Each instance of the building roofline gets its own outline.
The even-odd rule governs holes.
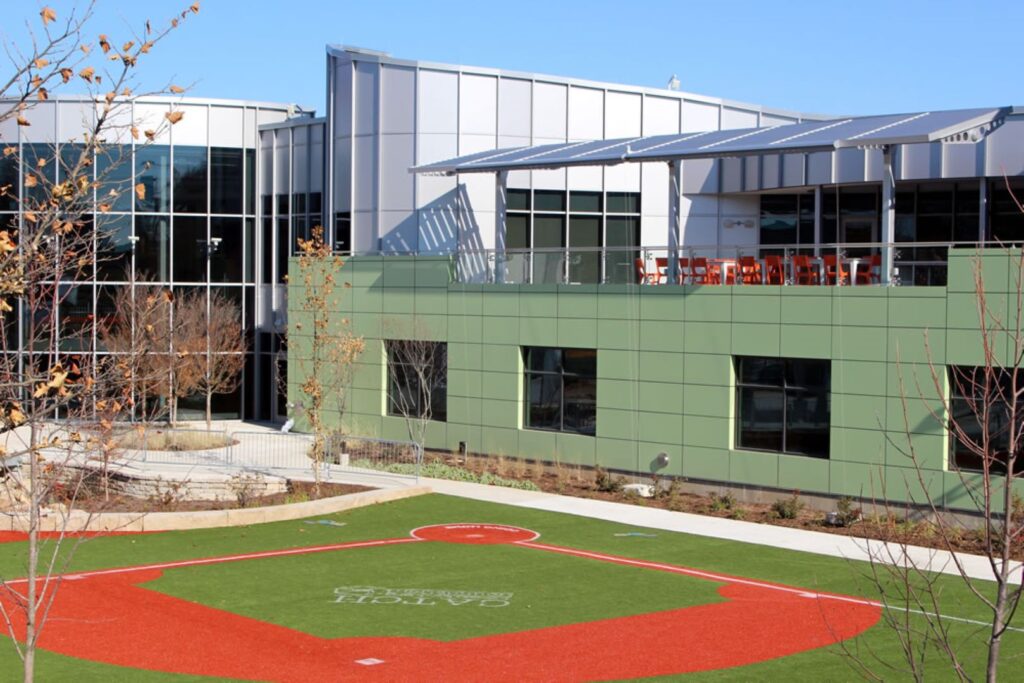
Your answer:
[[[272,130],[288,128],[294,128],[304,126],[313,126],[326,124],[326,117],[294,117],[280,122],[262,124],[258,126],[258,131]]]
[[[764,114],[814,120],[829,120],[837,116],[795,111],[681,91],[644,86],[589,80],[569,77],[476,66],[394,58],[387,52],[346,45],[328,44],[326,50],[329,55],[345,59],[432,70],[455,71],[514,79],[556,83],[588,88],[627,92],[680,100],[754,110]]]
[[[129,98],[117,98],[117,102],[131,102],[149,104],[211,105],[230,107],[248,107],[286,111],[292,107],[297,114],[305,116],[311,116],[315,114],[315,108],[308,108],[292,103],[271,102],[254,100],[181,96],[141,96]],[[81,94],[59,94],[42,101],[34,100],[26,103],[26,107],[30,107],[50,103],[73,102],[104,102],[104,98]],[[17,98],[0,98],[9,102]]]

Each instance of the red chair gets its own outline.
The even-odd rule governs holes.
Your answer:
[[[667,282],[668,258],[666,257],[655,257],[655,264],[657,276],[657,284],[663,284]]]
[[[856,278],[856,284],[860,285],[881,284],[881,254],[872,254],[867,262],[862,261],[857,271]]]
[[[678,258],[678,284],[686,284],[689,275],[690,261],[688,258]]]
[[[740,281],[744,284],[762,284],[763,280],[762,275],[762,270],[760,262],[752,256],[741,256],[738,261],[739,275]]]
[[[657,284],[658,276],[656,273],[647,273],[646,268],[645,261],[641,258],[636,258],[634,262],[637,279],[637,284],[648,284],[650,285]]]
[[[692,261],[692,265],[689,276],[691,284],[718,284],[716,272],[709,266],[707,257],[695,257]]]
[[[766,283],[770,285],[781,285],[785,283],[785,270],[782,257],[778,255],[766,255],[765,260],[766,271],[765,275]]]
[[[822,260],[825,268],[825,280],[827,285],[839,285],[849,282],[849,273],[840,259],[834,254],[827,254],[822,256]]]
[[[799,285],[816,285],[820,284],[820,280],[818,271],[811,262],[810,256],[804,255],[793,255],[792,260],[793,274],[795,283]]]

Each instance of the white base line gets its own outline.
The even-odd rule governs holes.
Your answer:
[[[892,611],[900,611],[980,626],[991,627],[991,623],[966,618],[951,616],[885,604],[879,601],[805,590],[749,579],[682,567],[675,565],[631,559],[622,557],[526,541],[517,543],[517,545],[620,564],[647,568],[702,578],[718,582],[742,584],[790,593],[810,598],[821,598],[875,607]],[[1024,633],[1024,628],[1007,626],[1007,630]]]
[[[97,576],[119,574],[150,570],[207,565],[247,560],[299,555],[338,550],[408,543],[422,540],[410,537],[317,546],[296,548],[236,555],[202,558],[172,562],[72,573],[52,576],[50,580],[61,578],[75,580]],[[1,582],[0,585],[10,585],[27,583],[28,579],[24,578]]]

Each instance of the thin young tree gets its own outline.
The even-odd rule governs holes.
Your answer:
[[[320,497],[323,464],[326,458],[331,413],[338,431],[343,430],[343,419],[356,361],[364,349],[364,340],[350,331],[348,318],[341,311],[341,295],[351,285],[338,279],[344,262],[324,240],[322,227],[316,226],[309,240],[298,238],[298,282],[290,281],[299,288],[289,294],[298,304],[299,320],[292,321],[288,334],[289,360],[296,364],[302,378],[299,390],[302,395],[302,413],[313,436],[313,443],[309,452],[314,478],[314,496]]]
[[[121,42],[101,33],[93,44],[83,36],[92,15],[92,3],[62,19],[52,8],[42,7],[37,25],[27,27],[28,35],[4,44],[11,63],[8,75],[0,80],[0,121],[14,120],[21,129],[32,125],[30,108],[73,83],[85,88],[95,107],[75,143],[19,149],[15,141],[2,140],[2,155],[20,170],[16,183],[0,186],[0,193],[18,207],[17,219],[0,228],[0,307],[4,332],[0,337],[0,420],[6,428],[4,454],[23,463],[6,478],[6,489],[27,534],[26,576],[0,585],[0,616],[23,663],[23,679],[33,681],[39,637],[60,583],[60,571],[73,556],[73,547],[63,544],[70,510],[83,484],[81,459],[103,447],[105,437],[55,430],[48,422],[56,415],[77,420],[100,418],[109,423],[127,403],[97,405],[98,396],[108,396],[115,374],[111,365],[92,362],[92,318],[74,313],[73,280],[97,261],[95,216],[109,211],[119,196],[141,191],[113,173],[126,160],[123,148],[108,141],[156,136],[156,130],[143,131],[126,113],[134,97],[139,63],[186,17],[199,11],[197,2],[160,29],[148,23]],[[40,540],[44,508],[59,502],[58,539],[44,549]],[[80,339],[85,352],[76,360],[61,350],[60,339]],[[173,125],[184,114],[170,110],[163,125]],[[174,85],[158,92],[182,91]]]

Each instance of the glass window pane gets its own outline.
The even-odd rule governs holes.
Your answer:
[[[599,192],[584,192],[574,191],[570,193],[570,210],[574,212],[593,212],[600,213],[602,210],[602,194]]]
[[[246,218],[244,222],[244,247],[239,247],[243,250],[244,260],[244,267],[243,271],[244,282],[254,282],[254,273],[253,266],[255,246],[254,239],[254,219],[250,218]]]
[[[207,213],[207,149],[203,147],[176,146],[173,153],[174,201],[174,211],[184,213]]]
[[[173,278],[175,282],[206,282],[207,248],[207,219],[203,217],[188,217],[176,216],[173,225]]]
[[[210,222],[210,282],[241,282],[243,263],[247,258],[243,254],[242,231],[242,218],[233,218],[213,217]],[[216,243],[218,237],[220,242]]]
[[[509,214],[506,219],[506,249],[525,249],[530,247],[529,215]]]
[[[564,349],[562,352],[562,362],[565,373],[587,377],[596,377],[597,350],[591,349]]]
[[[596,431],[596,380],[592,378],[580,378],[566,377],[564,381],[564,405],[563,430],[590,435],[594,435]]]
[[[125,281],[129,279],[132,259],[132,219],[130,215],[109,215],[99,214],[97,225],[97,253],[96,263],[98,279],[107,280]]]
[[[601,253],[599,249],[601,242],[601,218],[596,216],[570,216],[569,241],[570,247],[583,247],[582,251],[570,249],[569,256],[569,282],[594,284],[601,282]]]
[[[126,212],[131,210],[132,199],[134,195],[132,179],[132,167],[131,150],[130,146],[112,145],[107,145],[98,152],[96,161],[97,201],[99,206],[108,205],[110,211]]]
[[[245,210],[247,214],[255,214],[255,197],[256,193],[255,184],[255,150],[247,149],[245,153]]]
[[[627,247],[635,247],[639,245],[639,218],[627,217],[607,217],[605,221],[606,225],[605,244],[606,248],[605,281],[611,283],[636,283],[634,265],[635,259],[640,256],[638,252]]]
[[[830,372],[831,362],[827,360],[789,359],[786,363],[786,382],[788,386],[819,389],[827,391],[830,387]]]
[[[565,247],[565,216],[534,215],[534,249],[541,249],[547,251],[535,251],[533,257],[533,283],[561,283],[564,279],[564,253],[558,249]]]
[[[140,277],[146,275],[155,280],[165,282],[169,280],[170,249],[169,218],[162,216],[135,216],[135,233],[138,238],[135,249],[136,274]]]
[[[60,329],[60,350],[75,351],[87,350],[91,347],[93,312],[93,290],[92,285],[78,285],[74,286],[61,286],[59,295],[61,299],[58,305]]]
[[[527,426],[534,428],[561,430],[561,378],[556,375],[527,375]]]
[[[507,210],[515,210],[530,211],[530,189],[510,189],[506,191],[506,205]]]
[[[243,200],[243,150],[230,148],[212,147],[210,151],[210,213],[221,213],[238,214],[242,212]]]
[[[640,193],[622,192],[609,192],[607,195],[607,211],[610,213],[627,213],[640,214]]]
[[[786,452],[804,454],[819,457],[829,457],[829,432],[830,414],[828,394],[819,392],[789,392],[786,397]]]
[[[0,193],[0,211],[18,211],[18,205],[19,188],[18,173],[18,166],[16,157],[12,155],[7,157],[0,157],[0,188],[6,188],[6,192]]]
[[[564,212],[566,205],[566,193],[563,191],[541,190],[536,190],[534,193],[535,211],[551,211]]]
[[[534,371],[555,372],[560,372],[562,359],[562,350],[558,349],[533,347],[528,347],[526,350],[527,359],[526,364],[527,369]]]
[[[46,144],[37,143],[22,145],[23,181],[25,185],[24,196],[27,201],[26,209],[38,209],[40,204],[48,201],[52,185],[55,181],[56,164],[54,162],[55,156],[53,146]],[[36,181],[33,186],[29,188],[29,179],[31,175]]]
[[[738,381],[742,384],[754,384],[783,387],[784,373],[785,364],[783,359],[754,357],[740,357],[739,362]]]
[[[148,212],[166,213],[170,211],[170,147],[161,145],[151,145],[137,148],[135,153],[136,175],[136,182],[142,184],[145,189],[144,196],[140,199],[136,194],[135,203],[137,211]]]
[[[738,390],[739,398],[739,427],[737,437],[738,447],[781,452],[783,445],[784,392],[780,390],[748,388],[742,388]]]

